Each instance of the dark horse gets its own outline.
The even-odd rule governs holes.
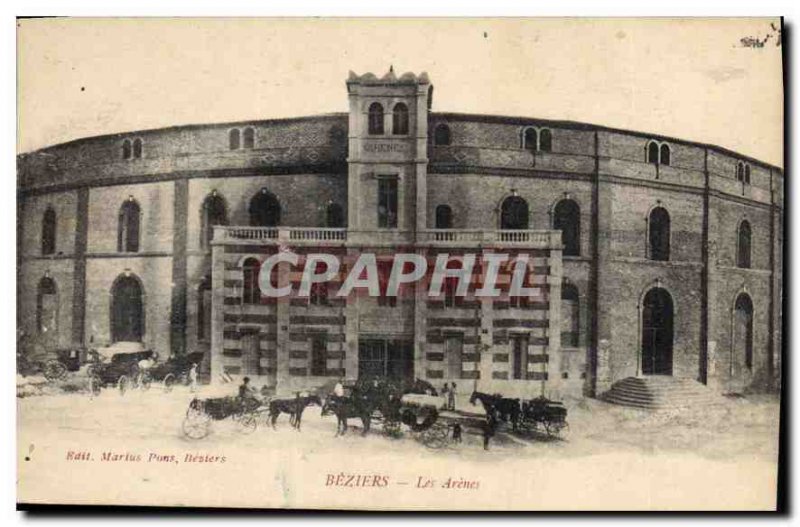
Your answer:
[[[301,426],[302,415],[305,408],[311,404],[322,406],[322,402],[319,396],[315,395],[310,395],[303,397],[298,397],[291,399],[277,399],[270,401],[269,406],[270,422],[274,430],[278,418],[281,413],[286,413],[290,415],[290,423],[292,427],[299,431]]]
[[[507,423],[510,419],[514,431],[516,431],[521,412],[519,399],[505,398],[498,394],[492,395],[474,391],[471,396],[469,402],[474,405],[477,400],[481,402],[487,415],[499,414],[500,419]]]
[[[376,406],[368,398],[355,394],[350,396],[339,397],[333,395],[328,397],[322,409],[322,416],[326,415],[331,412],[335,414],[337,418],[337,427],[336,436],[343,435],[347,431],[349,418],[360,418],[363,425],[362,435],[366,435],[369,431],[373,412]]]

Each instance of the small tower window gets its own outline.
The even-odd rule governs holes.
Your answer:
[[[368,116],[368,131],[369,135],[384,135],[384,111],[382,105],[376,102],[369,105]]]
[[[668,212],[662,207],[656,207],[651,212],[649,216],[648,226],[649,248],[649,259],[657,261],[668,261],[670,258],[670,218]]]
[[[645,148],[645,161],[650,164],[659,165],[671,165],[671,149],[669,145],[665,143],[660,143],[651,139],[647,144]]]
[[[647,156],[646,162],[656,165],[658,164],[659,150],[659,146],[655,141],[651,141],[646,148],[646,158]]]
[[[140,206],[131,198],[122,205],[119,212],[118,233],[118,252],[138,252],[140,244]]]
[[[255,139],[254,130],[251,126],[244,129],[243,136],[243,148],[248,149],[254,149],[254,137]]]
[[[750,176],[751,170],[749,164],[740,161],[737,165],[736,173],[737,181],[747,185],[751,184],[750,183]]]
[[[403,103],[397,103],[393,109],[393,135],[407,135],[409,130],[409,114],[407,106]]]
[[[542,129],[540,132],[540,139],[539,150],[543,152],[551,152],[552,148],[552,137],[550,129]]]
[[[240,147],[240,131],[237,129],[232,129],[229,133],[229,150],[238,150]]]
[[[742,220],[739,226],[737,236],[737,267],[748,269],[751,267],[751,229],[750,223],[746,220]]]
[[[142,157],[143,146],[143,142],[140,138],[136,138],[133,142],[133,158],[138,159]]]
[[[527,127],[529,128],[524,129],[523,135],[522,148],[527,150],[534,151],[538,150],[538,135],[536,129],[531,127]]]
[[[122,144],[122,158],[126,160],[127,160],[131,159],[132,155],[132,147],[131,142],[129,139],[125,139]]]
[[[451,144],[451,132],[449,127],[445,124],[440,124],[435,127],[434,134],[434,144],[437,146],[447,146]]]

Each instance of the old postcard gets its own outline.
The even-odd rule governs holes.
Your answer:
[[[784,218],[782,20],[768,19],[84,19],[18,19],[17,296],[17,487],[19,504],[390,510],[774,510],[777,506],[783,337]]]

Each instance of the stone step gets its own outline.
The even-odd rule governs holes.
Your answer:
[[[663,376],[631,377],[618,381],[612,385],[611,389],[602,395],[601,399],[611,403],[646,409],[674,409],[690,407],[706,407],[721,403],[723,399],[704,385],[692,379]]]

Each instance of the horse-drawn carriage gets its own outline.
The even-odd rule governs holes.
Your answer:
[[[189,373],[193,365],[199,365],[203,358],[204,352],[195,352],[184,355],[177,355],[169,357],[166,361],[161,362],[157,362],[149,368],[142,370],[139,375],[138,384],[145,389],[149,389],[152,382],[161,382],[165,392],[169,392],[177,385],[187,386],[190,382]]]
[[[566,420],[567,410],[561,402],[553,401],[543,397],[520,401],[518,398],[508,398],[498,394],[489,394],[473,391],[470,400],[471,404],[481,403],[487,415],[492,417],[499,422],[510,423],[514,432],[537,432],[541,426],[548,436],[558,436],[568,425]]]
[[[24,377],[42,374],[48,382],[52,382],[65,379],[68,373],[76,371],[80,368],[81,350],[75,348],[59,349],[50,349],[37,339],[22,334],[17,341],[17,372]]]
[[[194,398],[190,403],[182,427],[183,433],[188,439],[199,440],[209,435],[212,421],[221,421],[229,418],[237,425],[237,429],[242,433],[247,434],[254,432],[258,428],[259,414],[266,410],[260,402],[254,399],[233,396],[229,397],[202,399]]]
[[[99,394],[102,388],[109,386],[113,386],[119,390],[122,396],[129,390],[139,386],[141,369],[139,365],[140,361],[155,361],[156,353],[152,350],[146,350],[140,343],[120,342],[104,348],[100,348],[93,352],[94,358],[87,370],[89,380],[90,392],[95,395]]]
[[[431,448],[441,448],[447,444],[450,432],[450,426],[446,419],[442,419],[441,409],[444,405],[444,399],[438,396],[434,387],[428,382],[417,379],[412,382],[399,382],[383,379],[359,380],[353,385],[345,387],[345,394],[341,396],[332,395],[327,398],[322,414],[334,413],[338,419],[336,436],[343,435],[347,430],[349,418],[359,418],[362,422],[362,435],[367,435],[373,422],[381,423],[383,433],[391,437],[398,437],[402,435],[404,426],[419,441]]]

